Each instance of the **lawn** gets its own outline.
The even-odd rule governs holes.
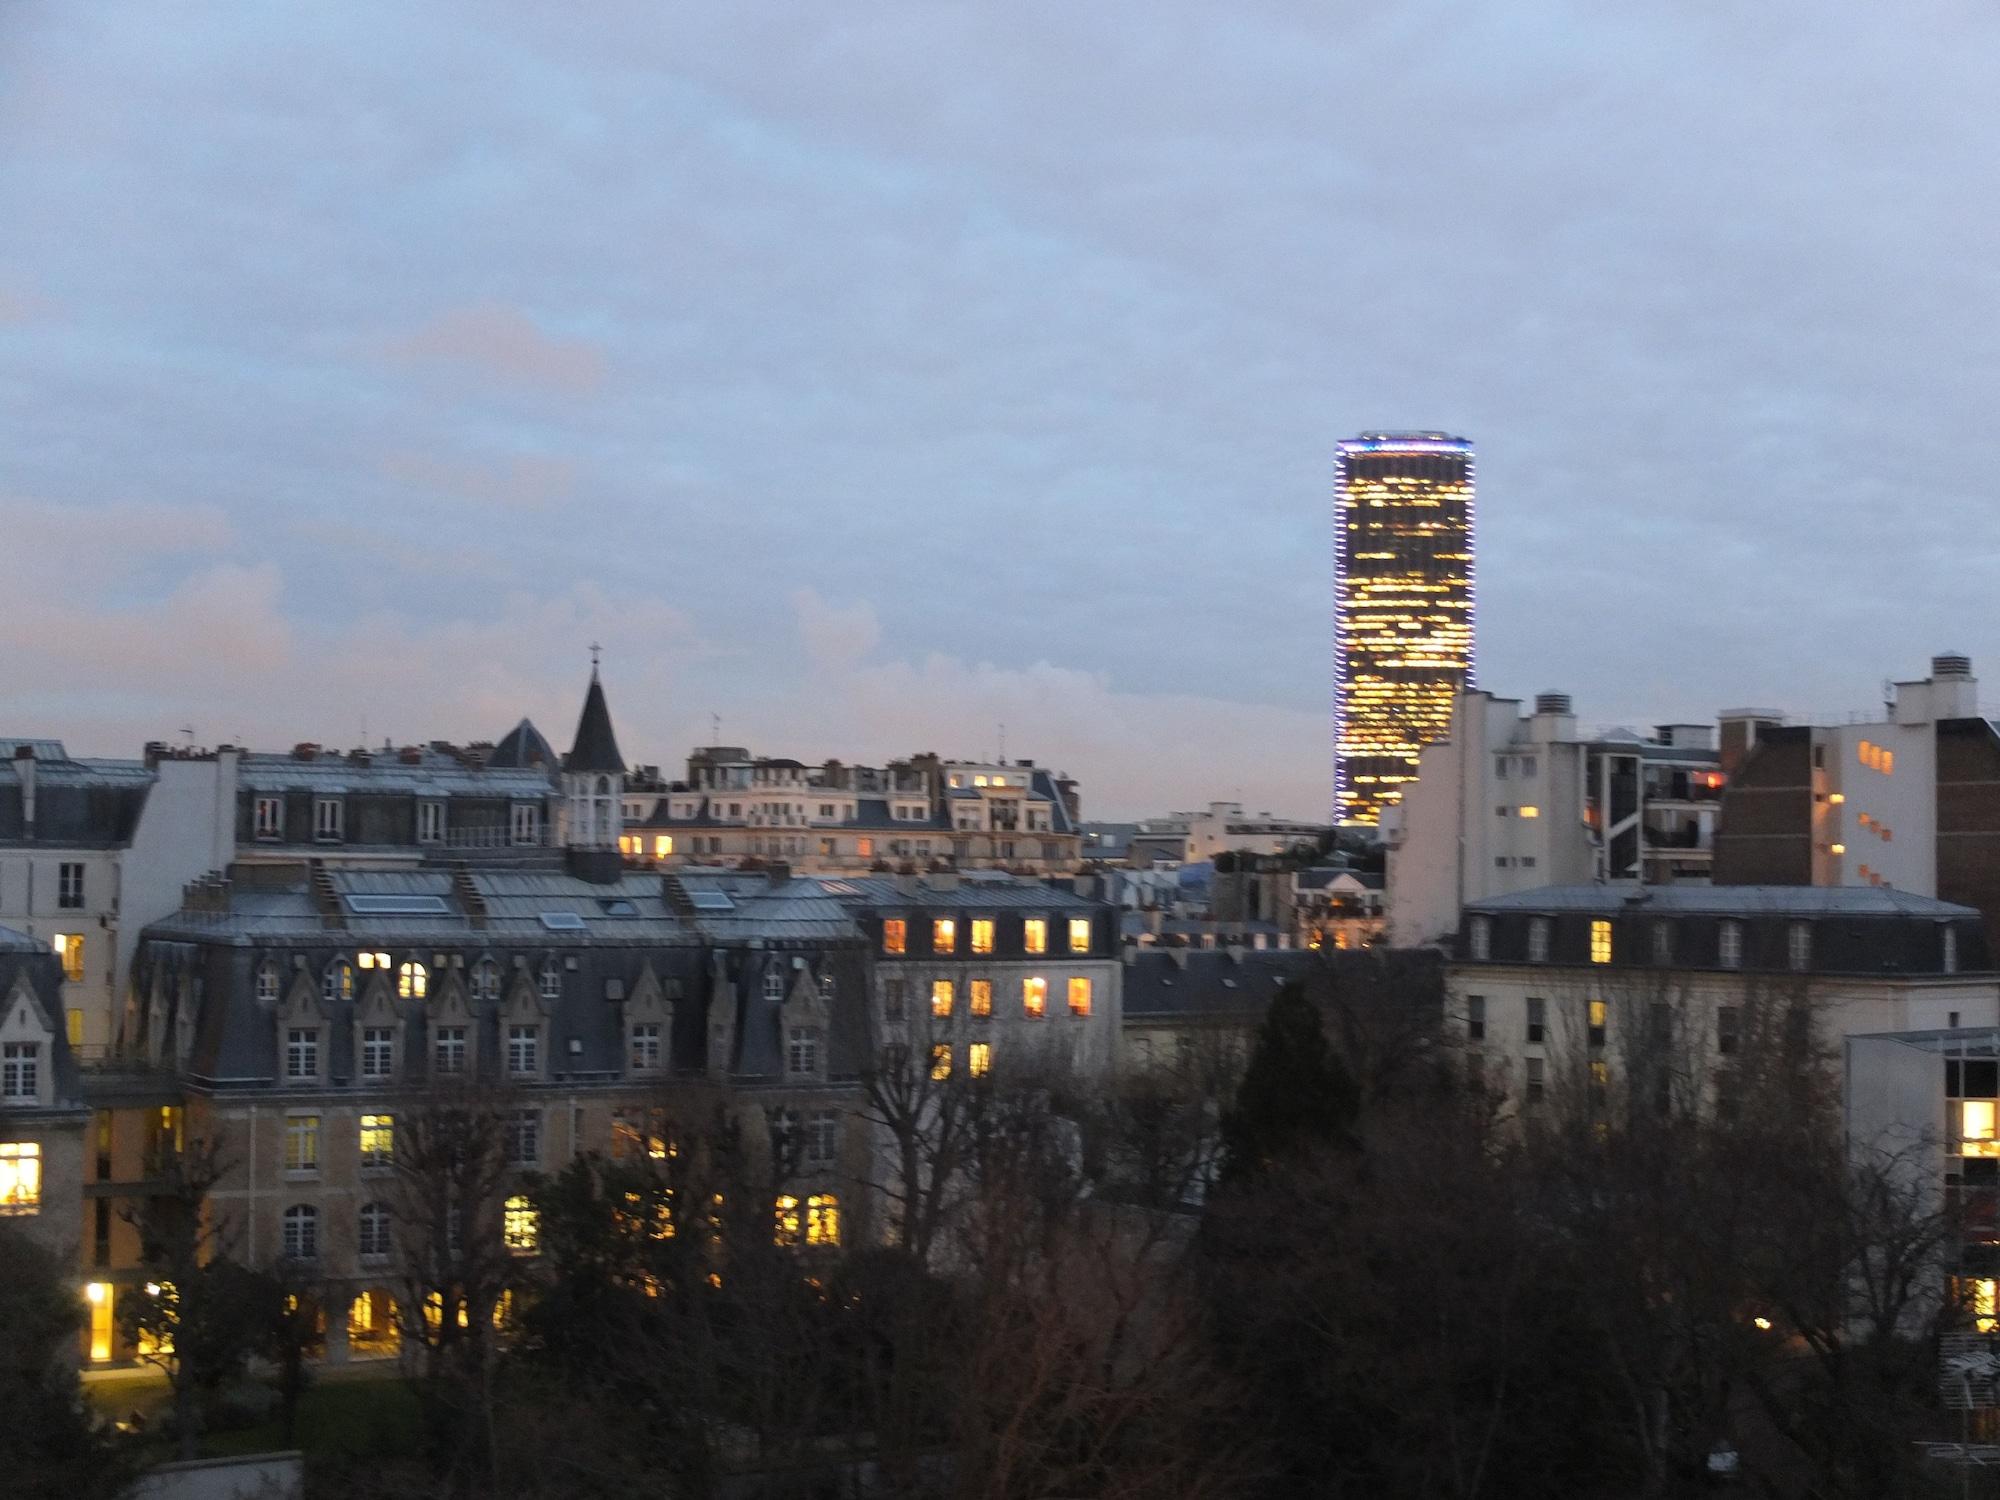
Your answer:
[[[319,1382],[308,1389],[300,1401],[295,1442],[287,1445],[278,1416],[252,1426],[210,1434],[204,1438],[203,1449],[208,1456],[225,1456],[275,1450],[294,1445],[312,1457],[356,1458],[369,1457],[393,1458],[417,1453],[420,1441],[420,1416],[416,1396],[408,1382],[394,1375],[381,1378],[348,1378]]]

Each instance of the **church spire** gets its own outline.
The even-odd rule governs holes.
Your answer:
[[[571,749],[565,760],[565,770],[570,773],[596,772],[623,773],[625,766],[619,751],[599,673],[599,647],[593,645],[591,678]]]

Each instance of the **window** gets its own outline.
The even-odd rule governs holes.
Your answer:
[[[417,806],[417,839],[419,843],[439,843],[443,841],[445,814],[445,804],[437,801],[422,801]]]
[[[1809,923],[1798,921],[1790,924],[1788,931],[1788,966],[1794,971],[1806,971],[1811,965],[1811,928]]]
[[[435,1031],[433,1053],[435,1074],[449,1076],[464,1074],[467,1064],[467,1028],[463,1026],[440,1026]]]
[[[316,1259],[318,1252],[318,1210],[310,1205],[297,1204],[286,1208],[282,1218],[282,1234],[283,1254],[288,1258],[299,1260]]]
[[[62,862],[59,866],[58,907],[64,909],[81,909],[85,905],[84,888],[84,865],[80,862]]]
[[[85,952],[85,940],[83,934],[69,934],[57,933],[52,940],[53,950],[61,961],[64,979],[71,983],[81,982],[84,976]]]
[[[315,1080],[319,1074],[319,1032],[315,1029],[292,1029],[287,1032],[286,1055],[286,1078],[293,1080]]]
[[[337,798],[316,798],[314,804],[314,824],[315,840],[325,842],[338,842],[343,838],[344,818],[344,800]]]
[[[661,1058],[661,1022],[633,1023],[630,1029],[630,1069],[635,1072],[649,1072],[658,1070]]]
[[[1045,954],[1048,950],[1048,924],[1046,918],[1032,917],[1024,920],[1023,927],[1024,952],[1031,955]]]
[[[796,1075],[809,1075],[817,1073],[819,1066],[819,1044],[817,1031],[811,1028],[797,1027],[791,1029],[788,1039],[787,1056],[787,1068],[790,1073]]]
[[[538,1242],[538,1212],[526,1195],[512,1195],[505,1200],[503,1211],[503,1238],[506,1249],[514,1254],[531,1254],[536,1250]]]
[[[781,960],[776,960],[766,968],[762,981],[762,992],[767,1003],[782,1004],[786,993],[786,982]]]
[[[1594,919],[1590,925],[1590,959],[1593,964],[1609,964],[1612,960],[1612,925],[1608,919]]]
[[[1587,1003],[1588,1033],[1588,1045],[1595,1049],[1601,1049],[1605,1046],[1608,1026],[1608,1003],[1601,999],[1590,999]]]
[[[1470,955],[1474,960],[1483,961],[1490,959],[1490,942],[1491,932],[1490,919],[1484,916],[1474,916],[1471,920],[1469,930],[1469,945]]]
[[[933,921],[933,934],[932,945],[934,953],[943,954],[955,953],[956,948],[956,920],[949,918],[938,918]]]
[[[1486,1001],[1484,995],[1467,996],[1467,1037],[1469,1041],[1478,1042],[1485,1040],[1486,1030]]]
[[[1538,819],[1540,814],[1539,806],[1533,805],[1523,805],[1518,808],[1518,817],[1525,819]]]
[[[353,968],[345,960],[336,958],[325,966],[322,977],[322,1001],[329,1004],[351,999],[353,994]]]
[[[665,858],[671,856],[674,851],[674,842],[671,835],[655,835],[653,843],[654,858]]]
[[[363,1205],[358,1215],[358,1253],[365,1259],[377,1259],[389,1255],[391,1247],[389,1210],[385,1204],[375,1202]]]
[[[488,1001],[498,1000],[500,990],[500,972],[498,964],[493,959],[482,959],[473,967],[470,987],[472,996],[475,1000]]]
[[[391,1164],[394,1146],[394,1120],[391,1114],[361,1114],[359,1121],[359,1150],[361,1165],[365,1168],[382,1168]]]
[[[829,1171],[838,1160],[840,1133],[838,1112],[833,1110],[817,1110],[807,1116],[803,1143],[805,1168],[809,1171]]]
[[[989,955],[994,952],[995,922],[992,918],[975,918],[971,924],[971,951],[978,955]]]
[[[1726,968],[1739,968],[1742,963],[1743,935],[1741,922],[1725,919],[1719,926],[1718,957],[1720,966]]]
[[[907,999],[907,983],[900,979],[885,979],[883,983],[883,1007],[885,1020],[898,1022],[904,1019]]]
[[[1528,957],[1531,962],[1546,962],[1549,956],[1551,923],[1548,917],[1539,916],[1530,918],[1528,932]]]
[[[1955,974],[1958,970],[1957,934],[1955,928],[1945,925],[1941,930],[1942,946],[1941,965],[1942,973]]]
[[[365,1079],[377,1080],[389,1078],[393,1071],[394,1047],[394,1033],[392,1028],[374,1027],[364,1029],[362,1036],[361,1072]]]
[[[1068,981],[1068,1006],[1072,1014],[1081,1017],[1087,1017],[1091,1014],[1092,994],[1092,980],[1086,977],[1071,977]]]
[[[947,1019],[952,1013],[954,1002],[954,985],[951,980],[937,979],[932,982],[931,1008],[934,1016]]]
[[[835,1246],[840,1243],[840,1212],[837,1198],[831,1194],[816,1194],[808,1197],[806,1204],[806,1244]]]
[[[511,832],[512,842],[517,845],[535,845],[540,843],[541,808],[536,803],[516,803],[511,810]]]
[[[975,979],[970,981],[969,1007],[971,1015],[976,1018],[988,1018],[992,1012],[993,982],[989,979]]]
[[[1048,985],[1045,977],[1031,976],[1023,979],[1023,998],[1024,1014],[1030,1017],[1042,1017],[1046,1014],[1047,992]]]
[[[830,1006],[836,1001],[838,993],[838,983],[836,977],[830,970],[821,974],[817,980],[817,988],[820,999]]]
[[[0,1142],[0,1215],[24,1215],[38,1212],[41,1199],[41,1151],[39,1142]]]
[[[286,1119],[283,1161],[286,1172],[316,1172],[319,1166],[318,1150],[320,1121],[318,1115],[293,1115]]]
[[[1089,917],[1071,918],[1068,923],[1069,951],[1073,954],[1086,954],[1090,951],[1092,931],[1092,922]]]
[[[0,1046],[0,1099],[15,1102],[35,1102],[39,1097],[39,1043],[25,1042],[10,1042]]]
[[[398,996],[407,999],[423,999],[427,992],[427,970],[422,963],[413,960],[402,963],[398,969]]]
[[[1528,997],[1525,1002],[1526,1012],[1525,1041],[1530,1044],[1540,1044],[1545,1041],[1546,1027],[1546,1000],[1539,997]]]
[[[931,1050],[930,1069],[930,1076],[933,1081],[942,1082],[949,1078],[952,1070],[952,1050],[949,1044],[934,1044]]]
[[[541,998],[546,1001],[555,1001],[561,997],[562,985],[562,968],[553,956],[545,960],[539,971],[538,991]]]
[[[1653,963],[1664,965],[1671,964],[1673,956],[1673,924],[1669,921],[1663,919],[1654,921],[1651,930],[1651,943]]]
[[[991,1072],[992,1044],[985,1042],[974,1042],[969,1045],[967,1060],[969,1073],[974,1077],[984,1077]]]
[[[533,1109],[515,1110],[507,1122],[506,1137],[506,1159],[509,1166],[534,1167],[540,1162],[540,1113]]]
[[[539,1027],[535,1025],[513,1025],[508,1028],[507,1046],[508,1072],[514,1077],[530,1077],[539,1073]]]
[[[856,839],[856,852],[858,857],[865,858],[871,858],[874,853],[874,840],[870,837],[861,837]]]
[[[663,1160],[676,1153],[670,1145],[666,1110],[660,1106],[614,1110],[612,1136],[612,1155],[617,1158],[644,1157],[655,1160]]]
[[[1525,1102],[1531,1106],[1541,1104],[1546,1091],[1545,1072],[1545,1060],[1539,1057],[1530,1057],[1525,1060]]]
[[[258,1001],[265,1004],[275,1004],[279,996],[280,984],[280,974],[276,962],[266,961],[260,965],[257,971],[255,985],[255,993]]]
[[[283,799],[276,796],[258,796],[254,803],[253,827],[254,837],[261,840],[279,840],[283,834]]]
[[[1717,1052],[1722,1055],[1733,1055],[1739,1050],[1741,1034],[1741,1014],[1738,1007],[1722,1006],[1717,1009]]]
[[[795,1247],[800,1243],[802,1227],[799,1199],[793,1195],[778,1195],[774,1201],[774,1244],[781,1247]]]
[[[1960,1155],[1983,1157],[2000,1156],[2000,1137],[1996,1137],[1996,1103],[1990,1100],[1962,1100],[1959,1105]]]

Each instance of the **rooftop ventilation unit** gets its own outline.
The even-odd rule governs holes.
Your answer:
[[[1537,694],[1535,701],[1535,714],[1566,715],[1573,714],[1572,698],[1569,693],[1550,691]]]

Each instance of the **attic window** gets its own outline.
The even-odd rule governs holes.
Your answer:
[[[601,910],[608,916],[629,917],[638,915],[638,909],[632,901],[621,899],[601,899],[597,902]]]

